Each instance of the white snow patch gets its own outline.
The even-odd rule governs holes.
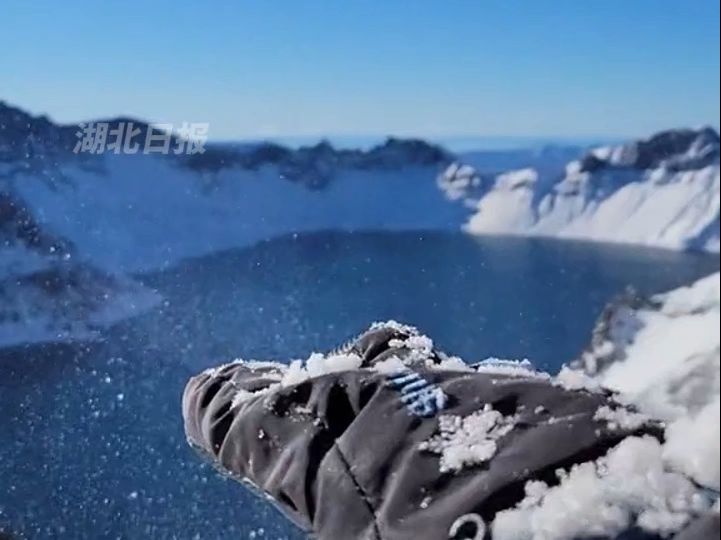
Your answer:
[[[650,418],[644,414],[632,411],[624,407],[613,408],[607,405],[603,405],[597,410],[594,416],[594,420],[599,421],[605,421],[610,429],[615,430],[635,431],[646,425],[650,422]]]
[[[434,345],[433,340],[424,335],[413,335],[404,340],[395,339],[389,340],[389,346],[396,348],[406,348],[414,350],[418,350],[429,354],[432,350]]]
[[[483,410],[477,411],[465,417],[454,415],[443,415],[439,417],[439,433],[421,444],[418,449],[440,455],[440,472],[457,472],[468,466],[478,465],[487,462],[495,455],[497,448],[497,441],[513,429],[517,420],[515,416],[504,416],[487,404]]]
[[[666,433],[666,443],[664,447],[664,457],[672,466],[688,475],[700,484],[717,491],[721,488],[720,473],[721,453],[719,443],[721,436],[721,416],[720,412],[721,402],[718,396],[716,400],[710,403],[697,414],[680,418],[668,426]]]
[[[405,370],[406,366],[404,362],[397,356],[392,356],[388,358],[379,362],[373,363],[373,370],[379,373],[386,374],[392,374],[399,373]]]
[[[654,299],[663,303],[661,312],[669,317],[686,315],[694,313],[698,313],[707,310],[718,310],[721,297],[721,282],[718,272],[699,280],[689,286],[677,289],[668,293],[657,295]]]
[[[420,334],[418,329],[416,327],[401,323],[397,321],[391,319],[386,321],[377,321],[371,324],[369,331],[377,330],[386,329],[394,331],[399,333],[406,334],[413,336],[417,336]]]
[[[439,363],[430,365],[431,369],[449,371],[455,371],[472,372],[473,368],[465,362],[459,357],[455,356],[441,356],[441,359]]]
[[[419,333],[414,329],[416,333],[404,339],[391,339],[388,344],[390,348],[407,349],[408,352],[404,355],[403,360],[406,366],[423,365],[428,365],[428,367],[433,367],[434,360],[433,349],[434,344],[432,340],[426,336]]]
[[[273,383],[262,389],[253,392],[243,389],[238,389],[235,394],[231,403],[231,407],[235,409],[241,406],[247,402],[257,397],[265,395],[276,389],[280,388],[280,384],[276,383]]]
[[[553,380],[554,384],[571,391],[585,390],[594,393],[600,392],[602,389],[601,385],[598,381],[579,370],[571,368],[567,366],[563,366],[558,374]]]
[[[472,366],[476,372],[485,374],[527,378],[535,378],[547,380],[550,379],[550,375],[536,370],[531,362],[526,359],[519,361],[490,357]]]
[[[99,158],[103,171],[84,169],[73,164],[61,165],[61,174],[69,180],[66,184],[54,184],[35,174],[19,175],[15,180],[15,188],[41,223],[73,243],[84,257],[105,270],[130,272],[149,271],[166,268],[185,258],[252,245],[260,241],[287,234],[327,230],[355,231],[364,230],[444,230],[461,227],[464,211],[446,199],[436,183],[436,166],[409,166],[396,169],[341,169],[324,189],[309,189],[306,185],[283,178],[277,166],[263,166],[255,170],[233,167],[210,173],[199,173],[157,156],[105,155]]]
[[[299,384],[309,379],[333,373],[356,370],[360,368],[362,364],[362,358],[356,354],[352,353],[346,354],[333,354],[326,356],[319,353],[314,353],[304,362],[297,360],[291,362],[284,374],[280,384],[284,387]]]
[[[493,524],[493,539],[498,540],[567,540],[589,536],[614,537],[635,524],[647,531],[667,535],[677,532],[694,517],[708,510],[711,504],[684,475],[665,469],[662,445],[653,437],[631,437],[624,440],[604,457],[594,462],[588,462],[575,466],[568,472],[558,471],[559,485],[550,487],[538,482],[530,482],[526,488],[526,498],[515,509],[499,512]]]
[[[207,369],[204,373],[214,377],[222,370],[230,366],[241,364],[252,370],[264,370],[263,376],[276,381],[261,389],[252,392],[245,389],[239,388],[234,395],[232,406],[237,407],[256,397],[269,394],[277,390],[299,384],[309,379],[333,373],[355,370],[360,368],[362,360],[359,356],[353,353],[348,354],[334,353],[327,355],[312,353],[306,361],[294,360],[288,365],[275,362],[251,361],[245,361],[238,359],[220,366]]]

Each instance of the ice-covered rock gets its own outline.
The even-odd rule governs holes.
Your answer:
[[[411,139],[399,139],[390,137],[384,143],[366,150],[334,148],[328,141],[322,141],[312,146],[303,146],[293,149],[269,142],[254,144],[236,145],[230,144],[209,146],[205,152],[184,157],[180,161],[181,165],[199,173],[216,173],[228,169],[258,170],[272,166],[282,178],[312,189],[323,189],[344,171],[364,171],[373,170],[382,171],[397,170],[409,167],[439,167],[450,162],[451,156],[444,149],[421,140]]]
[[[699,169],[711,165],[717,165],[719,158],[719,135],[712,128],[706,127],[698,130],[688,129],[671,130],[658,133],[646,140],[636,141],[624,145],[601,147],[592,150],[582,160],[581,171],[591,172],[604,168],[633,168],[641,170],[660,168],[675,170]]]
[[[555,178],[563,172],[568,162],[579,158],[585,151],[583,147],[559,144],[540,146],[530,140],[528,148],[486,149],[462,153],[456,156],[455,160],[438,178],[438,184],[449,200],[462,200],[472,208],[476,207],[479,199],[493,187],[497,176],[505,172],[524,169],[533,169],[541,178]]]
[[[454,201],[471,198],[483,192],[487,187],[488,182],[493,180],[490,178],[485,178],[471,166],[455,162],[446,168],[444,172],[438,177],[438,186],[450,201]]]

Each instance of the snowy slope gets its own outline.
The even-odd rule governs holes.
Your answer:
[[[610,305],[597,324],[591,345],[577,363],[588,373],[596,377],[606,386],[624,393],[650,413],[663,418],[673,418],[698,411],[718,398],[720,385],[719,342],[719,326],[721,322],[719,295],[719,274],[714,274],[685,287],[647,299],[639,298],[631,294]]]
[[[278,235],[324,229],[459,229],[464,209],[448,204],[434,182],[437,175],[450,161],[446,151],[422,141],[389,139],[384,144],[365,150],[335,149],[325,142],[295,150],[269,143],[209,146],[202,155],[74,154],[77,126],[63,126],[0,102],[0,346],[25,342],[93,337],[96,327],[142,311],[158,299],[125,275],[132,272],[168,267],[181,259],[249,245]],[[121,118],[107,120],[111,127],[130,120],[142,132],[149,128],[141,121]]]
[[[106,270],[135,271],[166,267],[183,258],[251,244],[281,234],[328,229],[358,230],[363,229],[459,229],[466,211],[460,206],[449,204],[436,185],[436,176],[451,161],[446,151],[422,141],[389,139],[385,143],[367,150],[336,149],[326,142],[293,150],[270,143],[208,146],[205,153],[190,156],[126,155],[74,155],[67,128],[53,125],[5,106],[5,116],[11,118],[4,131],[0,104],[0,184],[4,178],[25,201],[40,223],[71,241],[84,257]]]
[[[508,172],[491,179],[473,175],[472,169],[454,164],[439,178],[439,185],[454,199],[463,198],[466,184],[477,189],[467,191],[465,198],[476,208],[464,228],[473,234],[506,234],[562,237],[649,245],[673,249],[696,249],[719,252],[719,136],[709,128],[697,130],[678,130],[659,133],[649,139],[619,146],[598,148],[589,152],[580,160],[571,161],[562,173],[532,168]]]
[[[434,183],[436,168],[409,166],[396,170],[340,170],[334,180],[321,189],[311,189],[306,185],[281,177],[275,165],[264,165],[255,170],[233,167],[214,172],[200,173],[154,156],[105,156],[101,174],[72,165],[61,167],[62,174],[70,180],[59,188],[34,175],[18,177],[16,185],[41,221],[73,241],[80,252],[105,269],[144,270],[168,266],[183,258],[251,244],[277,235],[325,229],[458,229],[463,219],[463,210],[445,202]]]
[[[129,316],[138,314],[156,303],[158,299],[156,295],[127,278],[99,271],[79,258],[70,242],[46,232],[37,222],[29,210],[15,194],[0,190],[0,346],[15,345],[29,342],[54,341],[94,337],[98,328]]]
[[[645,413],[669,421],[667,457],[676,462],[697,481],[714,489],[719,490],[719,417],[721,377],[719,326],[721,322],[719,273],[687,286],[649,299],[636,298],[631,294],[610,305],[599,321],[590,347],[575,364],[608,388],[620,392],[624,399],[638,406]]]

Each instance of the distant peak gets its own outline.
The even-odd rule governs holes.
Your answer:
[[[711,127],[703,127],[698,129],[683,128],[661,131],[646,139],[615,146],[600,147],[592,150],[581,160],[581,172],[591,172],[605,168],[625,168],[642,169],[665,168],[676,170],[698,169],[719,162],[719,134]]]

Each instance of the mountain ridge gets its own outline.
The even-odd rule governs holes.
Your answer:
[[[328,142],[292,149],[271,143],[208,145],[204,154],[174,156],[113,153],[74,155],[78,127],[56,125],[50,120],[0,103],[0,296],[4,302],[0,320],[7,340],[17,338],[22,320],[28,340],[90,334],[99,319],[112,320],[144,310],[158,299],[126,275],[168,268],[183,259],[246,246],[280,235],[329,230],[354,231],[465,230],[473,234],[538,235],[601,241],[622,241],[669,248],[718,251],[719,206],[718,135],[710,130],[673,130],[636,143],[590,149],[568,148],[471,156],[480,169],[464,163],[445,149],[419,140],[390,139],[367,150],[336,149]],[[498,163],[514,163],[526,168],[497,172]],[[82,324],[74,326],[64,312],[78,317]]]
[[[177,164],[199,173],[217,173],[221,170],[235,168],[256,170],[264,166],[277,166],[282,177],[302,183],[313,189],[323,188],[332,180],[338,169],[397,169],[407,166],[444,166],[454,158],[451,153],[439,146],[417,138],[401,138],[389,136],[385,141],[366,150],[337,148],[325,139],[315,144],[293,148],[268,141],[241,144],[205,142],[203,153],[177,156]],[[45,170],[69,162],[96,157],[85,153],[75,154],[74,150],[81,134],[81,124],[56,124],[46,115],[35,116],[0,100],[0,164],[22,162],[22,169],[4,171],[6,177],[28,169]],[[120,116],[105,119],[91,120],[83,124],[104,123],[111,129],[117,129],[118,125],[132,123],[134,128],[139,130],[138,137],[144,140],[153,124],[135,118]],[[108,154],[113,152],[107,151],[99,154]],[[180,139],[175,136],[174,143]]]

